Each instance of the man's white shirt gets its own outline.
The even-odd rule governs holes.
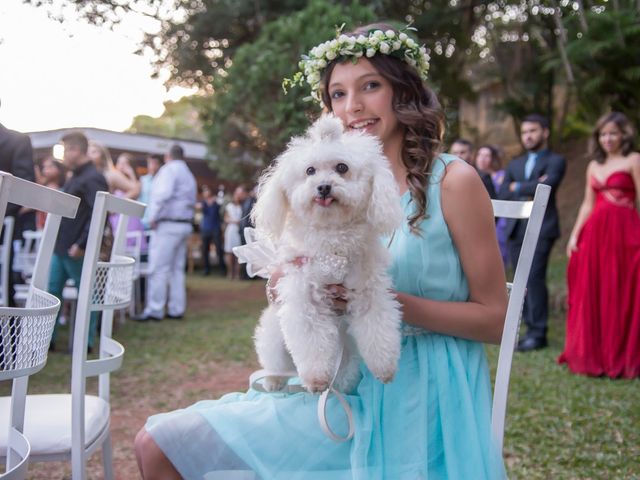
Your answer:
[[[193,218],[196,199],[196,182],[193,175],[183,160],[171,160],[161,167],[154,178],[148,207],[150,223],[166,220],[181,221],[187,221]]]

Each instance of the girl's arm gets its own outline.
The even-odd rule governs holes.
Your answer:
[[[475,169],[461,162],[453,162],[448,167],[441,187],[441,201],[444,217],[461,260],[463,270],[468,282],[470,295],[467,302],[448,302],[431,300],[398,292],[397,297],[402,305],[404,321],[439,333],[490,343],[499,343],[501,339],[507,306],[506,279],[496,236],[494,218],[490,199]]]
[[[590,180],[595,162],[591,161],[586,169],[585,190],[583,200],[578,213],[574,226],[572,230],[567,244],[566,251],[567,256],[570,257],[573,251],[577,250],[577,241],[581,230],[584,224],[591,213],[595,202],[595,196],[593,190],[590,185]]]
[[[140,183],[135,179],[130,179],[122,172],[116,169],[111,169],[107,171],[109,186],[115,190],[120,190],[124,192],[125,198],[130,199],[138,199],[141,190]]]

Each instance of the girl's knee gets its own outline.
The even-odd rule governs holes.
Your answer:
[[[143,457],[148,456],[153,450],[158,448],[152,438],[149,434],[143,426],[136,435],[134,442],[134,447],[137,457]]]

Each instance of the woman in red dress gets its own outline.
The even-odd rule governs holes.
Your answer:
[[[622,113],[612,112],[600,118],[591,138],[590,153],[592,160],[587,167],[585,195],[567,246],[569,261],[567,272],[568,290],[568,307],[565,349],[557,361],[567,364],[571,371],[585,375],[632,378],[640,376],[640,216],[638,212],[638,193],[640,189],[640,154],[633,151],[634,130],[629,121]]]

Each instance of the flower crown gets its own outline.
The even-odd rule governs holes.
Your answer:
[[[283,84],[286,93],[288,87],[298,84],[302,85],[306,79],[311,88],[311,99],[321,103],[320,86],[321,72],[333,60],[340,57],[353,57],[354,64],[360,56],[370,58],[379,53],[395,57],[405,62],[416,69],[422,79],[426,79],[428,74],[430,57],[424,45],[420,46],[403,31],[397,32],[391,29],[384,31],[377,29],[368,31],[368,35],[349,36],[340,33],[342,27],[339,28],[337,38],[325,42],[311,49],[308,55],[302,55],[302,59],[299,63],[300,71],[294,74],[293,79],[284,79]],[[408,26],[406,30],[416,30]]]

